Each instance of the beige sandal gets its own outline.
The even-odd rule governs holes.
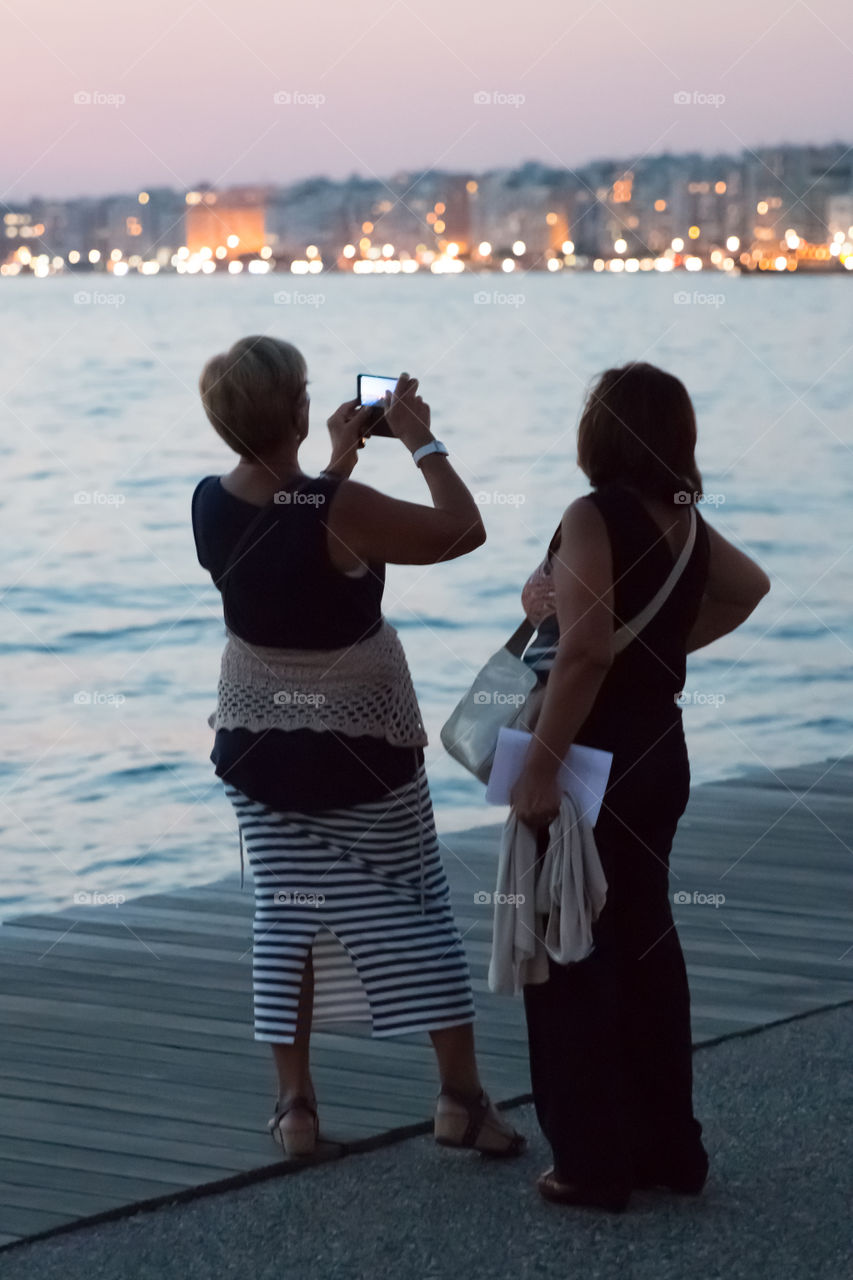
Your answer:
[[[434,1123],[434,1135],[436,1143],[446,1147],[475,1150],[488,1157],[503,1158],[520,1156],[526,1147],[526,1140],[523,1135],[504,1122],[484,1091],[473,1097],[444,1087],[438,1095]]]
[[[316,1103],[301,1095],[293,1098],[283,1105],[277,1103],[275,1112],[268,1126],[269,1130],[273,1137],[282,1147],[288,1157],[306,1157],[314,1154],[319,1130],[319,1124]],[[304,1119],[306,1115],[310,1118],[310,1124],[306,1125]],[[301,1118],[303,1123],[294,1123]],[[289,1117],[292,1123],[287,1123]]]

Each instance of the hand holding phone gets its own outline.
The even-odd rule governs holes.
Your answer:
[[[359,374],[357,378],[357,398],[359,406],[371,406],[371,412],[368,418],[368,434],[372,436],[392,437],[393,433],[386,420],[387,396],[395,391],[398,378],[378,375]]]
[[[397,379],[372,375],[358,375],[359,403],[365,405],[375,405],[377,410],[377,427],[370,427],[369,434],[396,437],[412,451],[433,439],[430,427],[430,407],[418,394],[418,380],[403,372]]]

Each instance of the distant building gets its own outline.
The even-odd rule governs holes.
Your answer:
[[[267,243],[267,210],[270,194],[267,188],[241,187],[219,192],[208,190],[188,192],[185,198],[186,204],[184,242],[192,255],[208,247],[213,254],[219,249],[224,250],[216,256],[223,259],[239,258],[244,255],[257,255]]]

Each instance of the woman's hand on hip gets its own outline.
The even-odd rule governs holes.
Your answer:
[[[331,416],[327,422],[332,447],[331,460],[326,470],[345,477],[351,474],[358,460],[358,451],[364,446],[366,429],[370,414],[370,406],[360,406],[357,398],[343,403]]]
[[[511,793],[511,804],[519,820],[534,830],[549,826],[559,814],[563,793],[553,769],[545,773],[525,766]]]

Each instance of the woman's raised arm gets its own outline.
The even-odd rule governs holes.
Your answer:
[[[370,560],[402,564],[431,564],[465,555],[485,542],[486,532],[475,500],[444,454],[431,453],[419,462],[433,502],[431,506],[396,499],[349,479],[341,484],[334,498],[327,523],[330,557],[339,568],[347,569]],[[417,395],[417,380],[403,373],[385,412],[391,431],[412,452],[432,441],[429,406]]]

